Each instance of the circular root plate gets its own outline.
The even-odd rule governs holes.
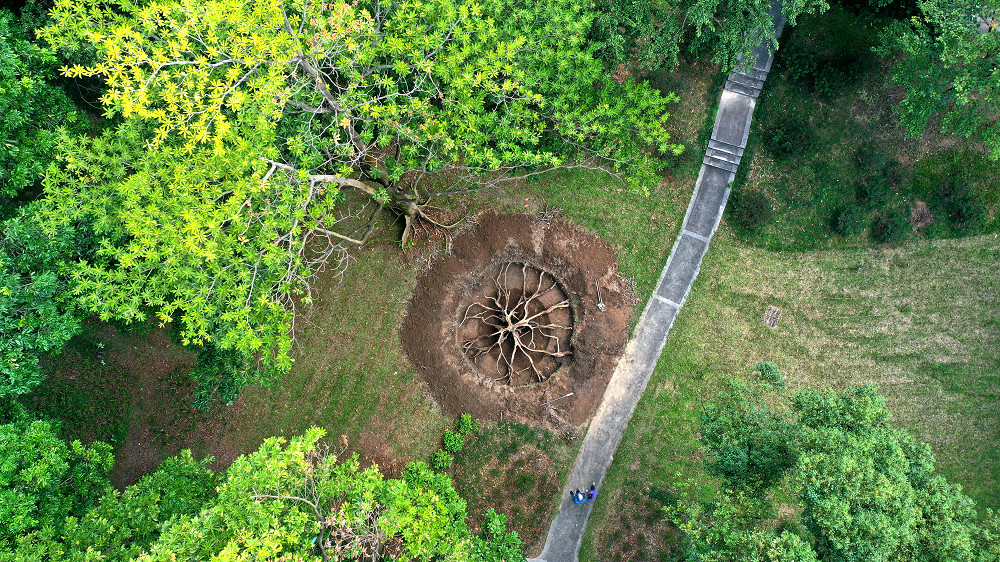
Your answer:
[[[431,395],[446,413],[453,416],[467,412],[478,418],[517,421],[563,430],[585,424],[598,405],[626,342],[632,295],[618,273],[616,252],[599,238],[565,223],[523,215],[483,214],[474,228],[456,235],[450,253],[433,264],[419,280],[399,334],[406,354],[428,385]],[[499,320],[472,303],[491,303],[489,296],[497,297],[497,275],[506,269],[511,299],[522,300],[525,284],[534,292],[541,277],[543,291],[552,277],[557,288],[527,305],[531,310],[545,310],[567,299],[567,306],[555,308],[545,319],[545,323],[566,326],[567,330],[548,330],[553,339],[539,334],[533,347],[549,351],[532,356],[539,361],[537,374],[521,355],[513,358],[514,374],[501,362],[498,368],[496,349],[478,355],[466,342],[490,331],[489,326],[468,317],[478,315],[495,324]],[[487,349],[489,338],[477,342]]]

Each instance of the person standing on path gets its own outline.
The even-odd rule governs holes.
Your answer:
[[[578,488],[576,491],[572,493],[572,497],[574,504],[582,504],[586,502],[586,497],[583,492]]]
[[[586,502],[595,502],[598,495],[598,491],[596,489],[596,483],[593,483],[587,496]]]

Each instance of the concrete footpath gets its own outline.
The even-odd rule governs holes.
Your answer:
[[[658,284],[610,381],[600,406],[590,424],[569,479],[559,512],[551,524],[542,553],[531,562],[576,562],[592,504],[575,505],[570,498],[568,489],[587,489],[595,482],[600,486],[611,463],[624,431],[664,347],[667,335],[697,275],[711,238],[719,224],[748,136],[755,103],[772,64],[771,48],[763,44],[753,50],[755,61],[750,68],[733,71],[728,78],[722,94],[713,131],[681,230],[662,273]],[[780,13],[780,2],[775,2],[771,12],[779,36],[785,19]]]

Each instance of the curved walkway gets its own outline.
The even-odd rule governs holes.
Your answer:
[[[658,360],[668,333],[697,275],[711,238],[719,224],[748,136],[755,103],[772,64],[770,45],[763,44],[752,50],[756,61],[750,68],[731,73],[723,90],[712,135],[679,236],[673,247],[658,284],[610,381],[600,406],[590,424],[569,479],[570,488],[587,488],[591,482],[601,483],[612,460],[626,426]],[[592,504],[575,505],[566,492],[558,513],[550,526],[542,554],[534,562],[576,562]],[[784,23],[779,0],[774,3],[770,12],[775,23],[776,35],[780,35]]]

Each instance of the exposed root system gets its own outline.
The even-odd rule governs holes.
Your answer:
[[[625,344],[633,297],[617,270],[617,257],[610,247],[595,236],[548,216],[484,214],[473,218],[474,228],[454,233],[448,253],[433,264],[419,280],[399,334],[410,361],[428,385],[428,392],[447,414],[456,416],[467,412],[476,417],[530,423],[562,430],[585,424],[600,401]]]
[[[534,382],[544,382],[559,365],[561,359],[571,354],[572,318],[570,301],[554,276],[525,263],[506,262],[500,265],[487,292],[467,306],[459,325],[460,329],[470,327],[475,331],[475,336],[461,341],[462,349],[467,356],[482,367],[489,364],[495,365],[496,380],[510,385],[524,378]]]

